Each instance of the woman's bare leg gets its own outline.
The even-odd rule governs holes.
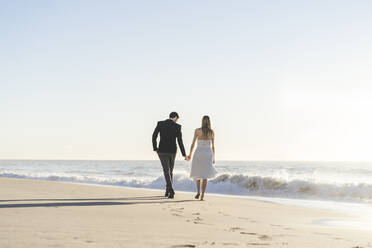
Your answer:
[[[208,179],[203,179],[202,186],[202,190],[201,199],[199,200],[203,200],[206,189]]]
[[[200,179],[197,179],[196,182],[197,189],[197,193],[195,197],[195,199],[199,199],[200,193]]]

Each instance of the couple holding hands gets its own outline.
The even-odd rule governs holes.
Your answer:
[[[192,160],[191,165],[190,177],[196,180],[197,192],[195,199],[204,200],[204,196],[208,179],[216,176],[217,172],[214,166],[215,161],[214,132],[211,128],[211,124],[209,116],[203,116],[201,127],[196,129],[194,135],[189,155],[186,154],[182,138],[181,125],[177,124],[179,117],[178,113],[172,112],[166,120],[158,122],[152,136],[153,148],[157,153],[161,162],[166,183],[166,189],[165,196],[169,198],[173,199],[175,194],[173,187],[173,171],[177,149],[176,140],[183,156],[188,161]],[[157,138],[160,133],[159,147],[157,144]],[[193,151],[196,142],[198,144],[193,155]]]

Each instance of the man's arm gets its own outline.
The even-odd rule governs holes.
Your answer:
[[[186,157],[186,154],[182,138],[181,126],[179,126],[179,130],[177,136],[177,141],[181,151],[182,155],[182,156]]]
[[[157,145],[157,139],[159,131],[160,131],[159,126],[159,122],[158,122],[156,127],[153,133],[152,138],[153,150],[156,151],[158,150]]]

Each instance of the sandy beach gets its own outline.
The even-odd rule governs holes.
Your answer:
[[[223,247],[329,247],[341,248],[372,247],[372,237],[370,231],[325,226],[320,224],[325,219],[350,219],[354,217],[325,210],[288,206],[243,198],[206,195],[206,201],[195,201],[192,194],[176,192],[176,196],[173,200],[162,197],[163,191],[105,186],[97,186],[56,182],[0,178],[0,248],[37,247]]]

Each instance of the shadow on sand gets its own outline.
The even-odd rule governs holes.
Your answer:
[[[0,208],[18,208],[41,207],[57,207],[80,206],[103,206],[126,205],[147,204],[151,204],[162,203],[160,204],[172,203],[189,202],[195,200],[170,200],[162,196],[149,196],[147,197],[136,197],[114,198],[74,198],[52,199],[18,199],[0,200],[0,203],[7,202],[28,202],[32,201],[34,203],[20,203],[4,204],[0,204]]]

